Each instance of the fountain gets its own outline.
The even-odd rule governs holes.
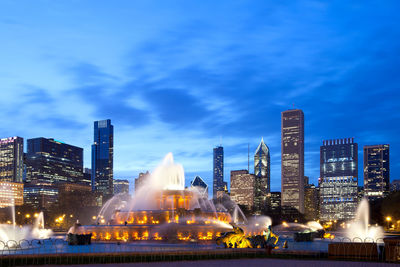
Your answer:
[[[190,241],[213,240],[222,233],[233,228],[229,223],[233,220],[226,208],[214,205],[212,201],[204,198],[197,188],[184,188],[185,181],[183,167],[179,164],[175,164],[171,152],[165,156],[161,164],[149,175],[142,186],[136,190],[135,195],[130,201],[123,201],[119,194],[109,200],[100,211],[96,225],[88,225],[70,229],[69,233],[84,234],[92,234],[92,239],[100,241],[123,241],[146,240]]]
[[[383,240],[384,235],[382,227],[378,226],[369,226],[369,204],[367,199],[363,198],[360,203],[357,209],[356,216],[353,222],[351,222],[349,228],[347,229],[346,236],[354,242],[377,242]]]
[[[26,239],[46,239],[52,235],[52,230],[44,228],[44,219],[43,212],[40,212],[35,220],[33,226],[28,225],[20,226],[16,226],[15,219],[15,211],[12,207],[13,215],[12,213],[13,220],[12,224],[0,224],[0,239],[3,243],[7,243],[7,242],[12,240],[17,242]]]

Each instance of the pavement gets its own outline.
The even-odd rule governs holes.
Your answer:
[[[318,266],[335,267],[371,267],[396,266],[396,264],[373,262],[364,262],[342,261],[314,260],[303,260],[273,259],[230,259],[226,260],[210,260],[188,261],[160,262],[132,263],[110,264],[98,264],[76,265],[42,265],[48,267],[53,266],[78,267],[89,267],[96,266],[107,267],[111,266],[120,267],[135,267],[139,266],[150,267],[173,267],[177,266],[196,267],[221,267],[225,266],[234,267],[255,267],[276,266],[283,267],[287,266],[302,267]]]

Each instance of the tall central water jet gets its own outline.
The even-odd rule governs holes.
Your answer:
[[[351,222],[350,226],[347,230],[347,237],[351,239],[352,241],[357,242],[370,242],[372,241],[377,242],[384,237],[383,229],[379,226],[369,226],[369,204],[367,199],[363,198],[359,205],[357,209],[356,216],[353,222]]]
[[[82,226],[70,233],[91,233],[94,240],[121,240],[125,241],[142,240],[211,240],[216,238],[220,233],[232,228],[230,224],[231,216],[226,210],[217,210],[214,204],[195,188],[185,189],[185,179],[182,165],[174,163],[172,153],[168,153],[163,160],[152,173],[145,176],[139,188],[136,188],[134,197],[130,200],[123,202],[120,195],[115,196],[106,203],[98,216],[98,225]]]

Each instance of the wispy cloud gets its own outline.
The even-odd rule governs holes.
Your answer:
[[[73,4],[58,1],[46,4],[46,13],[39,13],[44,3],[26,3],[24,11],[11,2],[0,4],[0,16],[7,18],[0,21],[1,58],[0,73],[1,91],[0,136],[19,135],[27,138],[39,136],[54,137],[85,148],[85,165],[90,167],[90,147],[94,120],[111,118],[115,128],[115,177],[134,177],[138,172],[154,168],[163,155],[171,151],[191,175],[199,172],[211,185],[212,147],[220,143],[220,137],[225,148],[226,180],[231,169],[247,168],[247,143],[252,154],[262,135],[271,149],[272,171],[272,189],[280,189],[280,112],[294,106],[305,111],[306,153],[306,173],[314,183],[319,175],[319,147],[323,139],[354,137],[361,147],[372,142],[390,143],[392,159],[400,156],[397,121],[400,115],[396,110],[400,93],[399,61],[400,35],[397,1],[370,1],[361,5],[346,1],[331,2],[305,1],[281,4],[272,1],[203,3],[196,4],[185,1],[175,4],[166,4],[162,1],[139,3],[121,1],[120,5],[103,3],[95,6],[82,2]],[[400,170],[393,164],[392,177],[400,176]]]

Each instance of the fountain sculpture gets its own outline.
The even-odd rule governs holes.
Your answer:
[[[96,225],[85,225],[73,231],[77,234],[92,234],[92,240],[111,241],[158,240],[196,241],[203,240],[213,240],[223,232],[233,228],[229,223],[232,219],[227,211],[215,206],[213,202],[203,197],[197,188],[184,188],[185,181],[183,167],[179,164],[174,164],[172,153],[168,153],[162,162],[147,178],[142,186],[136,190],[135,195],[129,202],[123,201],[118,195],[105,204],[98,216],[98,221]]]

